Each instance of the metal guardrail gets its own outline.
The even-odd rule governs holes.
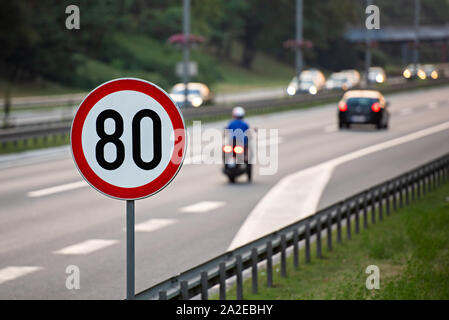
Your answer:
[[[305,255],[305,264],[312,260],[311,243],[315,237],[315,256],[318,260],[322,257],[324,236],[326,243],[326,251],[332,251],[335,241],[341,244],[343,237],[343,227],[345,227],[346,238],[351,240],[352,232],[359,234],[362,228],[367,228],[369,223],[374,224],[400,208],[407,206],[442,184],[449,182],[449,154],[446,155],[408,172],[372,187],[342,201],[319,211],[311,216],[283,228],[229,252],[223,254],[211,260],[158,284],[137,294],[135,299],[172,299],[186,300],[200,295],[201,299],[207,300],[210,288],[219,285],[219,299],[226,300],[226,280],[232,278],[236,279],[237,300],[243,299],[243,271],[250,270],[252,281],[252,293],[258,293],[258,264],[266,261],[266,283],[269,288],[273,283],[273,257],[279,253],[281,276],[287,277],[287,249],[292,248],[294,269],[299,267],[299,248],[300,242],[304,245]],[[336,240],[332,233],[336,229]]]
[[[182,110],[185,120],[193,120],[216,119],[230,114],[233,107],[237,104],[244,106],[249,113],[254,112],[262,112],[271,110],[278,107],[288,107],[296,104],[317,103],[323,103],[334,100],[338,100],[342,96],[342,92],[338,91],[325,91],[315,95],[311,95],[307,94],[274,99],[247,101],[230,105],[211,105],[198,108],[190,108]],[[18,145],[21,141],[25,143],[29,140],[35,140],[41,138],[47,141],[49,137],[63,137],[68,136],[71,124],[70,118],[62,121],[51,121],[24,125],[0,130],[0,145],[3,149],[8,144]],[[398,83],[390,85],[386,85],[378,89],[385,93],[416,88],[422,88],[445,84],[449,84],[449,79],[442,78],[437,80],[422,82],[414,82]]]

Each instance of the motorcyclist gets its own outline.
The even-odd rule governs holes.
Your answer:
[[[228,126],[226,128],[227,133],[228,131],[228,136],[231,140],[233,146],[238,145],[244,145],[244,156],[243,160],[246,166],[245,171],[248,177],[248,181],[251,181],[252,171],[252,167],[250,159],[249,144],[249,140],[248,136],[250,127],[249,127],[248,123],[243,120],[245,113],[244,107],[239,106],[233,107],[232,114],[233,120],[229,122]],[[235,176],[229,176],[231,182],[234,182]]]
[[[228,126],[225,128],[228,129],[231,136],[233,138],[240,142],[243,142],[246,148],[248,145],[248,140],[247,131],[249,128],[249,126],[243,119],[245,115],[245,111],[243,107],[239,106],[237,106],[233,108],[232,113],[233,120],[229,122]]]

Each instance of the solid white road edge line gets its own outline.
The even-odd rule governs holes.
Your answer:
[[[329,180],[332,175],[333,170],[338,166],[342,164],[376,152],[412,141],[449,129],[449,121],[438,125],[409,134],[365,148],[347,154],[289,175],[280,180],[258,203],[249,215],[235,236],[228,249],[231,250],[313,214],[317,209],[321,195]]]

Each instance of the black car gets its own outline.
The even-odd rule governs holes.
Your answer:
[[[349,128],[351,124],[372,124],[376,125],[377,129],[384,129],[388,128],[389,117],[389,113],[387,109],[388,104],[387,102],[380,92],[372,90],[353,90],[347,92],[339,103],[338,106],[338,115],[339,127],[340,129]]]

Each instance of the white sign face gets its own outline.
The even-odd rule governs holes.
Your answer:
[[[177,173],[183,161],[185,150],[185,128],[181,113],[165,92],[149,82],[137,79],[117,79],[102,85],[91,92],[81,104],[73,122],[72,131],[72,150],[75,161],[83,177],[96,189],[115,198],[126,199],[136,199],[145,197],[155,193],[165,187]]]

